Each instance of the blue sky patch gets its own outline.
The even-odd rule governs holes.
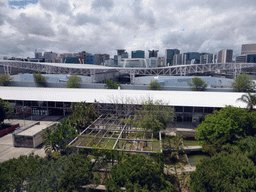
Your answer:
[[[9,1],[9,6],[14,9],[16,8],[21,9],[19,8],[24,8],[29,4],[37,4],[38,2],[38,0],[12,0],[14,1]]]

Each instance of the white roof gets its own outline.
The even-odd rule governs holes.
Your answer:
[[[7,100],[47,101],[68,102],[78,102],[85,101],[91,103],[96,100],[102,103],[114,103],[133,104],[131,103],[139,104],[143,101],[150,99],[154,100],[161,100],[171,106],[187,106],[210,107],[224,107],[227,105],[232,105],[238,107],[246,107],[246,104],[242,102],[237,102],[237,99],[240,98],[243,93],[223,92],[207,92],[185,91],[159,91],[137,90],[121,90],[99,89],[81,89],[59,88],[43,88],[21,87],[0,87],[0,98]]]

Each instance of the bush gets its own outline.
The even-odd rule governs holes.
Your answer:
[[[198,77],[194,77],[191,81],[188,82],[188,85],[191,86],[193,91],[204,91],[206,89],[207,85],[205,81]]]
[[[112,81],[114,80],[106,79],[106,83],[105,88],[110,89],[118,89],[118,88],[120,85],[120,83],[116,82]]]
[[[12,78],[7,74],[3,75],[0,75],[0,85],[3,86],[7,86],[11,84],[11,82]]]
[[[151,81],[149,85],[149,90],[161,90],[163,86],[156,80],[152,81]]]
[[[39,73],[35,74],[37,73],[33,73],[34,81],[37,87],[47,87],[47,83],[46,78]]]
[[[248,77],[250,76],[246,74],[240,74],[234,79],[236,80],[232,83],[232,87],[234,92],[253,92],[255,88],[255,84],[252,78]]]
[[[76,75],[78,74],[74,74],[73,76],[72,74],[72,78],[71,76],[67,82],[67,88],[80,88],[82,80],[81,78]]]

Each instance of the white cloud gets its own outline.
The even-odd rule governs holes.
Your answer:
[[[227,48],[234,49],[234,54],[240,54],[241,43],[256,43],[256,36],[255,32],[256,28],[255,18],[256,14],[256,5],[253,1],[209,0],[176,0],[172,1],[166,0],[85,0],[38,0],[28,1],[19,6],[14,7],[9,5],[7,0],[1,0],[0,5],[0,58],[5,55],[10,56],[32,57],[35,49],[45,51],[66,52],[72,52],[85,51],[93,53],[109,53],[112,57],[118,48],[124,48],[128,51],[140,49],[147,51],[149,49],[159,49],[159,54],[163,55],[166,48],[179,48],[181,52],[194,51],[217,53],[220,49]]]

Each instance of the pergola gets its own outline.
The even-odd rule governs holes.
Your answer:
[[[72,141],[69,144],[69,146],[79,149],[104,149],[120,151],[138,153],[146,153],[148,154],[153,153],[162,152],[161,132],[157,132],[149,131],[143,128],[135,127],[127,123],[122,123],[117,116],[107,116],[101,115],[89,126],[82,132]],[[129,115],[128,119],[132,117]]]

